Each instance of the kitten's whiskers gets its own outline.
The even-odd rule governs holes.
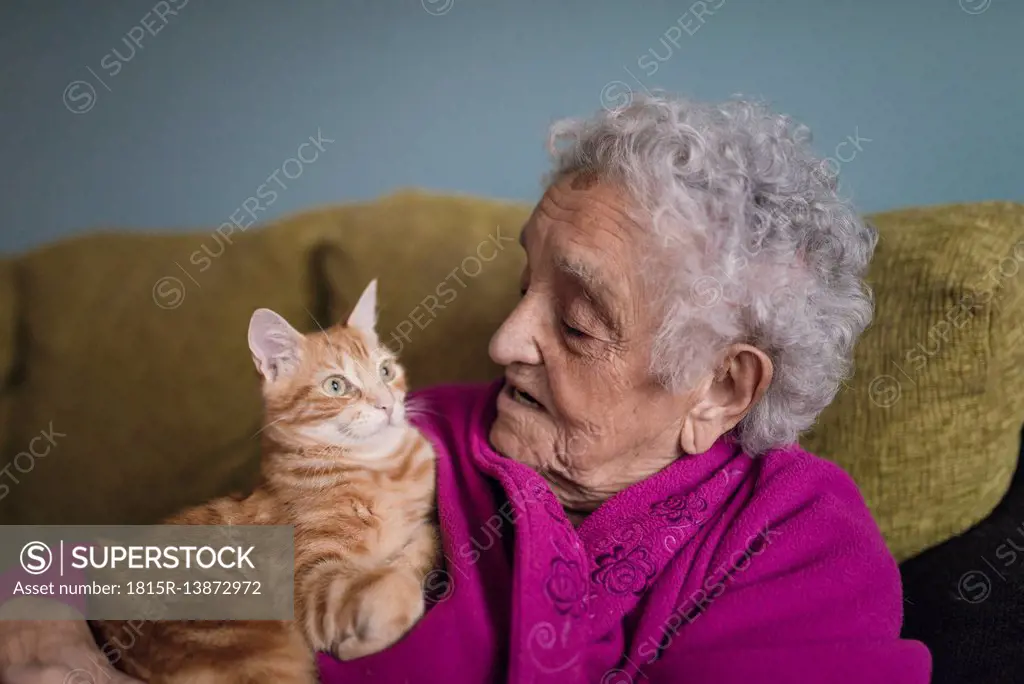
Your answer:
[[[254,438],[264,431],[276,424],[286,419],[286,417],[282,417],[268,423],[254,433],[250,438],[250,439]]]

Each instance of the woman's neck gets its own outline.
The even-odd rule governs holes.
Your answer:
[[[662,457],[642,456],[637,455],[619,460],[615,469],[606,468],[592,473],[579,473],[577,477],[570,477],[559,469],[542,467],[535,470],[543,477],[562,506],[569,520],[577,527],[590,514],[618,493],[656,474],[676,461],[682,454],[681,450],[667,452]]]

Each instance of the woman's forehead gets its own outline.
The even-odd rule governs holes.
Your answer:
[[[531,260],[543,259],[553,267],[587,284],[614,281],[630,271],[630,267],[641,253],[639,243],[650,237],[636,223],[627,212],[628,205],[615,187],[593,184],[582,190],[558,189],[556,184],[543,197],[520,232],[519,240]],[[531,268],[541,265],[531,262]]]
[[[612,183],[601,181],[574,189],[571,177],[551,185],[535,207],[520,233],[520,242],[525,248],[531,240],[565,237],[569,240],[587,242],[605,237],[622,242],[630,241],[642,232],[633,217],[633,206],[624,190]]]

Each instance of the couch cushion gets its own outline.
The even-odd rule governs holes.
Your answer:
[[[339,320],[347,315],[368,280],[379,277],[380,310],[378,328],[381,340],[399,352],[413,388],[460,381],[483,381],[499,376],[502,371],[490,361],[487,351],[489,338],[518,301],[518,277],[525,261],[517,236],[531,209],[523,205],[464,197],[440,196],[405,190],[371,203],[351,208],[344,229],[324,238],[329,247],[320,266],[332,300],[332,318]]]
[[[876,296],[876,314],[855,351],[856,374],[802,442],[807,448],[840,464],[855,478],[897,558],[904,559],[945,540],[983,519],[1005,494],[1018,459],[1020,427],[1024,419],[1024,311],[1020,273],[1024,259],[1024,205],[990,202],[897,211],[872,216],[881,236],[868,278]]]
[[[43,432],[51,436],[35,443],[40,453],[0,507],[0,524],[150,523],[178,508],[249,484],[257,469],[260,404],[257,380],[246,341],[247,322],[254,308],[265,306],[278,310],[302,329],[315,329],[309,313],[317,309],[309,273],[319,234],[337,224],[344,210],[338,209],[310,222],[301,215],[263,229],[221,236],[211,231],[172,235],[96,234],[55,244],[22,257],[19,270],[22,325],[25,331],[24,374],[15,390],[13,445],[24,445]]]

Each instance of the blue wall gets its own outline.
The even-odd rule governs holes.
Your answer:
[[[220,224],[278,170],[275,201],[257,212],[260,221],[315,204],[373,197],[404,185],[533,201],[547,163],[543,143],[548,122],[562,115],[585,115],[624,96],[625,89],[666,88],[701,98],[723,98],[737,92],[762,96],[812,126],[820,153],[842,158],[843,185],[866,212],[908,205],[1000,198],[1024,201],[1024,46],[1024,2],[1005,0],[707,0],[702,2],[603,0],[197,0],[73,2],[6,0],[0,8],[0,156],[4,161],[0,191],[0,251],[13,251],[95,227],[188,228]],[[332,142],[302,149],[309,164],[281,166],[317,129]],[[862,138],[859,145],[835,149],[849,136]]]

